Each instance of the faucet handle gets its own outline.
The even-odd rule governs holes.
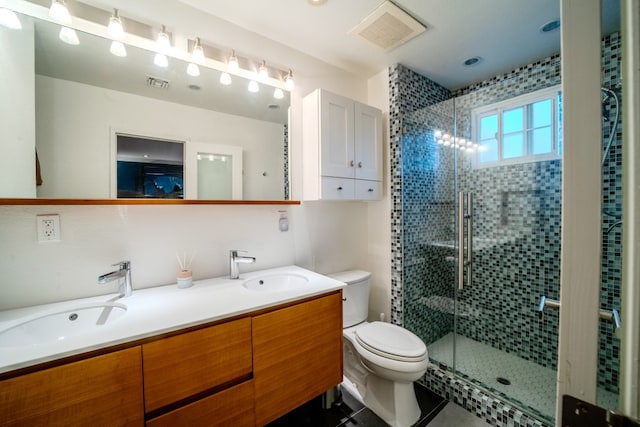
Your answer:
[[[248,253],[248,251],[244,250],[230,250],[229,252],[231,257],[235,257],[236,256],[240,253]]]
[[[113,266],[117,266],[122,270],[129,270],[130,268],[130,261],[126,260],[125,260],[111,265]]]

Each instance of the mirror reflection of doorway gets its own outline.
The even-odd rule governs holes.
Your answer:
[[[213,200],[242,200],[243,196],[243,147],[195,142],[186,142],[185,168],[186,199]]]
[[[117,198],[161,198],[184,199],[184,143],[180,142],[136,136],[116,134],[117,144]]]
[[[198,171],[198,187],[197,189],[198,199],[223,200],[230,200],[232,197],[232,156],[223,154],[202,153],[198,153],[197,157]]]

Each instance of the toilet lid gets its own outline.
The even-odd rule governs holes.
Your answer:
[[[403,328],[389,323],[381,322],[373,322],[360,327],[355,332],[356,340],[366,349],[378,355],[396,360],[409,361],[415,361],[424,359],[426,354],[426,347],[423,341],[414,334]]]

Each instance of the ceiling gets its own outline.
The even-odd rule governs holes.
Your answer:
[[[395,4],[413,16],[428,28],[423,33],[395,49],[386,52],[362,40],[349,35],[349,31],[386,1],[382,0],[329,0],[321,6],[313,6],[306,0],[162,0],[81,0],[86,3],[109,10],[112,6],[121,9],[121,14],[151,25],[161,24],[220,46],[234,48],[242,53],[275,62],[280,66],[308,75],[319,74],[318,67],[324,63],[366,79],[395,63],[400,63],[453,90],[502,73],[560,51],[560,30],[541,34],[540,27],[546,23],[560,18],[559,0],[392,0]],[[620,0],[602,0],[602,34],[608,34],[620,29]],[[481,57],[480,63],[464,67],[463,62],[469,57]]]
[[[326,62],[359,75],[370,76],[394,63],[401,63],[450,89],[454,89],[501,73],[560,51],[560,30],[544,34],[539,28],[546,23],[560,18],[559,0],[393,0],[395,4],[410,14],[427,27],[425,32],[388,53],[347,33],[385,0],[329,0],[322,6],[313,6],[304,0],[282,0],[254,1],[249,8],[246,1],[228,0],[178,0],[179,2],[251,30],[263,36],[312,55]],[[619,0],[602,0],[603,35],[619,30],[620,20]],[[480,63],[470,67],[462,65],[466,58],[481,57]]]

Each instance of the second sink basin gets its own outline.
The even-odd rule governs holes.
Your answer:
[[[309,281],[307,277],[298,274],[290,273],[275,273],[275,274],[260,276],[245,280],[242,285],[242,286],[251,291],[274,292],[291,290],[308,284]]]
[[[0,347],[15,347],[41,345],[45,345],[64,340],[70,337],[96,332],[120,318],[126,313],[126,306],[122,304],[109,302],[75,306],[52,313],[30,319],[0,332]]]

